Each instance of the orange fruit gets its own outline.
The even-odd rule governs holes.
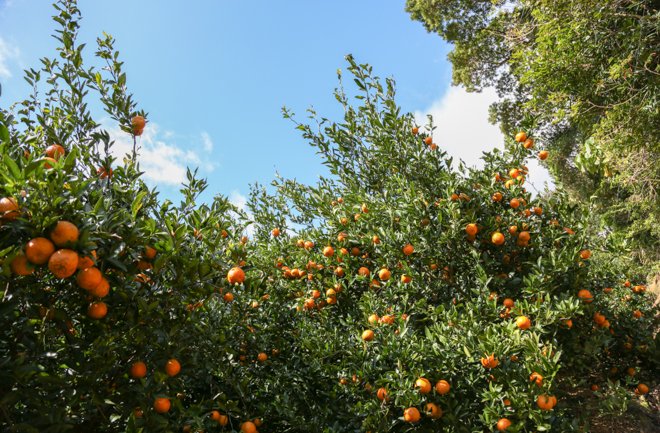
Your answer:
[[[75,243],[78,239],[79,235],[79,231],[77,227],[73,224],[69,222],[65,221],[58,221],[55,229],[51,232],[50,237],[52,241],[56,246],[61,248],[65,246],[68,242]]]
[[[527,138],[527,136],[525,132],[520,132],[516,134],[515,139],[518,142],[525,142],[525,141]]]
[[[520,205],[520,204],[519,200],[514,198],[510,202],[510,206],[515,209],[516,207],[517,209]]]
[[[542,151],[540,152],[539,152],[538,156],[540,160],[544,160],[548,158],[548,154],[549,155],[547,151]]]
[[[538,216],[542,214],[542,208],[540,207],[535,207],[533,208],[534,214]]]
[[[424,139],[424,143],[427,145],[433,144],[432,143],[432,137],[427,137]]]
[[[378,274],[379,278],[384,281],[388,280],[390,277],[390,272],[388,269],[384,269],[384,268],[380,270]]]
[[[130,376],[136,379],[143,377],[146,375],[146,366],[143,362],[139,361],[134,363],[131,367],[129,372]]]
[[[228,274],[227,278],[230,284],[241,283],[245,280],[245,274],[243,270],[237,267],[233,267],[228,273]]]
[[[643,395],[647,393],[648,393],[648,387],[644,384],[639,383],[635,391],[638,394]]]
[[[344,276],[345,272],[343,268],[341,267],[337,267],[335,270],[335,274],[338,276]]]
[[[136,418],[141,418],[143,415],[143,413],[138,406],[134,412],[135,419]]]
[[[377,324],[379,320],[379,317],[375,314],[373,314],[368,317],[368,321],[372,324]]]
[[[524,231],[520,233],[518,239],[523,242],[527,242],[529,241],[531,237],[529,233],[530,232]]]
[[[86,290],[93,290],[100,284],[103,277],[100,271],[95,267],[91,267],[82,270],[78,272],[77,280],[78,286]]]
[[[380,401],[385,401],[383,400],[389,401],[390,399],[391,398],[387,397],[388,392],[387,391],[385,388],[380,388],[377,392],[377,396]]]
[[[253,422],[256,427],[260,427],[262,424],[261,420],[258,418],[256,418]]]
[[[507,429],[511,424],[511,423],[508,419],[504,418],[501,418],[497,423],[497,427],[499,431],[506,431]]]
[[[409,422],[413,423],[419,421],[420,417],[420,413],[419,413],[418,409],[417,409],[413,407],[408,407],[404,412],[404,419]]]
[[[153,248],[149,246],[146,246],[144,252],[143,250],[142,255],[146,258],[150,260],[155,258],[157,251]]]
[[[583,289],[578,292],[578,297],[582,299],[583,301],[588,303],[591,302],[592,302],[593,298],[591,293],[587,290]]]
[[[102,278],[100,283],[98,284],[96,288],[93,289],[88,291],[89,294],[97,298],[102,298],[106,296],[109,292],[110,286],[109,287],[109,282],[104,278]]]
[[[529,328],[531,326],[531,322],[528,318],[524,316],[521,316],[517,318],[516,322],[516,326],[521,329],[525,330]]]
[[[442,417],[442,410],[432,403],[427,403],[426,408],[426,413],[430,418],[437,419],[441,417]]]
[[[430,383],[427,379],[423,378],[418,378],[415,383],[415,387],[420,389],[418,389],[418,391],[423,394],[428,394],[431,390],[432,388]]]
[[[631,367],[627,369],[627,374],[631,376],[634,376],[636,373],[635,369],[632,367]]]
[[[484,367],[487,368],[494,368],[498,365],[499,361],[498,360],[494,358],[494,354],[492,354],[486,358],[481,357],[481,362]]]
[[[99,301],[93,303],[89,305],[87,312],[88,316],[93,319],[102,319],[107,313],[107,305],[103,302]]]
[[[227,302],[232,302],[234,298],[233,294],[229,292],[225,294],[224,293],[223,300]]]
[[[580,253],[580,255],[581,259],[586,260],[590,258],[591,254],[592,253],[588,250],[582,250]]]
[[[538,373],[534,372],[533,372],[530,377],[530,382],[536,382],[534,383],[538,386],[543,386],[543,379],[544,377]]]
[[[323,255],[326,257],[332,257],[334,254],[334,249],[330,246],[326,246],[323,251]]]
[[[11,222],[19,217],[19,209],[18,205],[14,199],[10,197],[7,197],[0,199],[0,216],[1,214],[0,221],[7,222]]]
[[[131,121],[131,125],[134,131],[143,130],[146,124],[146,120],[141,116],[134,116]]]
[[[537,399],[537,404],[540,409],[545,410],[551,410],[554,406],[552,397],[549,397],[545,395],[540,395]]]
[[[30,262],[40,265],[47,263],[50,258],[55,251],[55,247],[51,241],[47,239],[42,237],[38,237],[29,241],[27,245],[25,250],[25,254]]]
[[[97,170],[97,175],[99,175],[101,179],[110,178],[112,178],[113,174],[113,170],[110,166],[109,170],[104,167],[99,167]]]
[[[361,267],[358,272],[359,275],[361,276],[368,277],[370,276],[370,272],[368,268],[364,267]]]
[[[362,334],[362,339],[366,341],[372,341],[374,338],[374,332],[371,330],[365,330]]]
[[[414,135],[418,134],[418,129],[417,127],[413,127],[412,130],[412,134]]]
[[[272,231],[273,238],[274,237],[278,237],[280,234],[280,230],[278,228],[274,228]]]
[[[530,149],[533,148],[534,144],[534,142],[533,140],[528,138],[524,141],[523,145],[526,149]]]
[[[147,261],[143,260],[138,260],[137,269],[141,271],[152,269],[153,267],[151,263]]]
[[[511,406],[511,401],[508,399],[504,399],[503,402],[504,406]]]
[[[41,161],[49,161],[53,163],[53,165],[48,164],[50,163],[46,163],[45,162],[44,167],[48,168],[52,168],[57,164],[57,160],[55,158],[45,157],[46,158],[42,158]]]
[[[77,269],[79,259],[77,253],[68,249],[62,249],[55,252],[50,258],[48,264],[49,269],[55,277],[63,279],[72,276]]]
[[[306,299],[304,303],[304,307],[307,309],[313,309],[315,305],[315,301],[312,299]]]
[[[77,269],[81,270],[84,269],[95,266],[95,262],[93,261],[97,259],[97,254],[94,250],[91,253],[91,257],[92,255],[94,259],[90,257],[80,257],[79,255],[79,259]]]
[[[164,369],[166,374],[170,376],[174,376],[179,373],[179,372],[181,368],[180,363],[175,359],[170,359],[165,365]]]
[[[505,241],[504,235],[503,234],[499,232],[494,232],[491,237],[491,241],[496,245],[500,245],[504,243]]]
[[[466,230],[465,228],[467,234],[473,236],[477,234],[478,230],[476,224],[471,223],[466,226]]]
[[[501,202],[503,198],[503,196],[502,194],[498,192],[499,193],[495,193],[492,198],[494,202]]]
[[[241,426],[241,431],[244,433],[256,433],[257,431],[256,426],[251,422],[250,421],[243,423]]]
[[[514,305],[514,301],[511,299],[508,298],[503,301],[503,305],[508,308],[512,308]]]
[[[261,362],[265,362],[267,359],[267,355],[264,353],[260,353],[258,356],[258,360]]]
[[[171,404],[169,400],[165,398],[159,398],[154,401],[154,410],[159,413],[164,413],[168,412],[171,406]]]
[[[412,281],[412,277],[404,274],[404,275],[401,276],[401,281],[406,284],[410,283]]]
[[[21,251],[12,261],[10,264],[10,268],[13,274],[17,276],[25,276],[31,274],[35,269],[29,270],[28,271],[27,266],[29,265],[27,256]]]
[[[228,417],[225,415],[220,415],[218,419],[218,424],[223,427],[227,425],[228,421]]]
[[[444,380],[441,380],[437,382],[435,387],[437,392],[442,395],[443,395],[449,392],[451,388],[448,382]]]
[[[219,421],[221,416],[219,412],[217,411],[212,411],[209,415],[212,420]]]
[[[58,145],[51,145],[46,148],[46,153],[50,158],[59,159],[60,156],[64,156],[66,152],[65,153],[65,149],[62,146]]]
[[[404,254],[408,256],[412,254],[414,250],[414,248],[412,245],[408,244],[403,249]]]

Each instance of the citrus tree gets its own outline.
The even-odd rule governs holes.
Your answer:
[[[585,218],[558,192],[537,199],[525,190],[526,158],[547,158],[523,132],[507,143],[507,150],[484,154],[485,168],[478,170],[456,164],[432,141],[433,121],[422,127],[396,106],[393,80],[382,85],[367,66],[346,58],[360,93],[355,107],[340,88],[335,95],[346,111],[341,124],[318,119],[317,128],[296,124],[321,155],[333,175],[312,186],[278,178],[270,190],[254,184],[246,215],[218,195],[209,205],[195,203],[207,184],[190,172],[178,207],[144,185],[137,160],[140,133],[150,126],[126,89],[127,80],[110,35],[98,40],[97,56],[108,63],[105,69],[83,68],[83,46],[75,43],[81,14],[74,0],[57,2],[59,59],[43,59],[43,69],[26,71],[26,79],[36,87],[31,98],[0,112],[0,219],[1,296],[0,301],[0,420],[8,431],[47,432],[185,432],[204,431],[281,432],[434,431],[579,431],[583,426],[571,409],[573,390],[604,383],[603,404],[608,411],[625,406],[633,390],[642,395],[658,380],[657,316],[643,288],[609,264],[594,266]],[[93,119],[88,107],[89,93],[97,94],[107,113],[135,140],[135,150],[116,161],[110,135]],[[42,77],[47,77],[45,94],[40,96]]]
[[[0,112],[0,225],[1,294],[0,312],[0,424],[9,431],[170,431],[195,422],[227,423],[226,413],[234,403],[225,399],[212,378],[222,367],[215,361],[226,354],[232,337],[225,337],[224,330],[239,327],[242,313],[228,308],[232,295],[228,290],[227,271],[244,261],[247,252],[241,240],[246,221],[244,215],[223,197],[216,197],[211,204],[196,205],[197,198],[207,185],[189,172],[180,206],[161,199],[142,182],[137,158],[140,134],[149,126],[126,89],[126,77],[110,36],[99,39],[97,57],[108,64],[103,70],[83,67],[83,45],[76,44],[80,13],[75,1],[59,1],[54,19],[62,26],[55,36],[61,44],[57,59],[43,59],[43,68],[26,70],[26,80],[35,87],[29,99]],[[135,140],[134,151],[115,161],[110,136],[90,115],[89,93],[96,93],[108,114]],[[217,316],[217,302],[224,306],[223,314]],[[215,310],[213,317],[204,316],[204,310]],[[217,403],[203,403],[213,395]],[[187,400],[198,389],[197,400]]]
[[[570,392],[606,381],[603,403],[607,410],[625,406],[633,390],[643,395],[657,378],[656,312],[642,286],[633,283],[615,268],[592,266],[591,240],[585,236],[587,219],[558,192],[536,199],[525,189],[526,159],[547,159],[547,152],[534,150],[534,140],[522,132],[507,142],[506,150],[483,154],[485,169],[473,169],[455,162],[432,141],[433,124],[418,126],[412,114],[402,114],[394,102],[395,86],[389,79],[383,87],[368,65],[357,65],[349,55],[349,68],[359,89],[358,106],[352,106],[342,87],[335,95],[346,111],[342,123],[332,123],[310,112],[316,126],[296,125],[318,150],[333,176],[313,187],[277,178],[274,194],[255,184],[248,207],[254,215],[255,257],[265,262],[258,268],[268,276],[266,292],[278,314],[268,321],[277,328],[265,342],[281,354],[271,365],[271,378],[257,381],[259,393],[270,391],[264,419],[285,421],[295,431],[579,431],[585,424],[574,416]],[[598,373],[590,380],[584,378],[594,370]]]

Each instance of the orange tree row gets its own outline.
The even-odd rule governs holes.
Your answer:
[[[0,309],[0,420],[12,431],[241,431],[245,432],[452,431],[577,431],[579,423],[568,409],[573,388],[593,385],[581,379],[595,368],[610,379],[610,389],[624,406],[631,390],[643,394],[657,376],[656,315],[642,287],[631,283],[615,269],[594,267],[589,260],[594,241],[585,238],[584,216],[576,214],[560,192],[536,200],[524,188],[525,160],[534,156],[534,142],[521,135],[506,150],[484,155],[484,170],[456,166],[431,140],[432,122],[425,131],[395,105],[392,80],[383,88],[368,68],[348,59],[362,103],[354,108],[341,90],[335,94],[346,110],[343,123],[320,122],[318,134],[299,124],[305,138],[318,148],[333,176],[313,186],[277,179],[274,194],[255,184],[249,205],[255,227],[250,240],[243,236],[249,219],[220,196],[209,205],[194,205],[205,184],[190,173],[180,206],[162,201],[141,182],[136,150],[117,163],[111,155],[113,141],[87,111],[87,93],[96,91],[109,114],[135,139],[149,125],[126,91],[126,80],[110,37],[98,40],[98,56],[109,63],[105,73],[82,68],[82,46],[76,46],[79,12],[75,0],[58,1],[60,60],[44,60],[43,70],[26,72],[36,92],[12,112],[0,110],[1,195],[0,254],[3,286]],[[46,97],[36,94],[42,74],[48,77]]]

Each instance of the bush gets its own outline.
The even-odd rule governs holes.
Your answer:
[[[113,142],[87,112],[86,93],[93,89],[126,133],[138,138],[146,113],[136,110],[110,38],[100,39],[98,55],[109,62],[109,70],[102,73],[82,68],[82,48],[74,45],[79,13],[74,1],[59,1],[61,61],[45,61],[43,70],[26,72],[35,87],[43,72],[51,88],[42,104],[29,99],[16,114],[0,110],[3,217],[0,240],[4,289],[0,305],[0,406],[8,431],[255,431],[270,432],[443,431],[580,431],[580,422],[570,410],[575,389],[592,385],[586,376],[594,370],[611,379],[616,392],[654,385],[658,374],[657,315],[645,292],[611,266],[592,265],[584,217],[567,204],[563,192],[535,198],[524,189],[525,161],[535,153],[512,138],[505,150],[485,154],[483,171],[457,165],[431,141],[432,120],[423,128],[396,106],[393,80],[382,86],[369,67],[346,57],[361,93],[359,107],[352,106],[342,89],[335,95],[345,108],[343,124],[318,121],[318,133],[302,123],[297,126],[318,150],[333,175],[313,187],[282,179],[275,180],[273,192],[254,184],[248,205],[253,221],[220,196],[209,205],[194,205],[205,184],[190,173],[180,206],[160,199],[141,182],[135,151],[118,164],[109,154]],[[62,257],[89,266],[74,274],[48,263]],[[65,150],[59,162],[44,159],[49,145]],[[248,224],[254,225],[250,240],[242,236]]]

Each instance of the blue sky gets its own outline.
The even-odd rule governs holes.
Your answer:
[[[141,161],[149,186],[158,186],[164,196],[176,200],[186,166],[200,167],[199,173],[209,181],[210,187],[202,198],[208,200],[218,192],[241,204],[251,182],[270,183],[277,171],[284,177],[314,184],[318,174],[326,174],[320,159],[290,122],[279,113],[284,104],[303,119],[311,104],[321,116],[339,121],[342,110],[331,94],[337,85],[336,70],[347,68],[343,56],[351,52],[359,63],[370,63],[379,77],[393,76],[397,82],[397,100],[404,110],[417,112],[420,118],[431,112],[440,126],[434,138],[440,147],[474,165],[482,151],[501,145],[502,139],[497,128],[487,123],[487,107],[496,97],[489,89],[481,94],[468,94],[459,88],[451,88],[451,66],[445,58],[451,48],[435,34],[429,34],[403,10],[405,0],[262,1],[239,2],[200,0],[182,3],[168,0],[78,0],[83,16],[80,41],[86,42],[86,65],[94,64],[95,39],[104,31],[113,35],[128,77],[128,87],[143,110],[149,111],[149,124],[141,140],[143,148]],[[56,57],[51,0],[0,0],[0,82],[3,86],[2,108],[26,97],[30,89],[22,77],[22,68],[39,67],[39,57]],[[118,153],[129,143],[110,121],[105,124],[118,140]],[[538,189],[548,175],[530,167]],[[469,129],[472,146],[467,148],[460,138]],[[97,119],[105,115],[99,110]]]

